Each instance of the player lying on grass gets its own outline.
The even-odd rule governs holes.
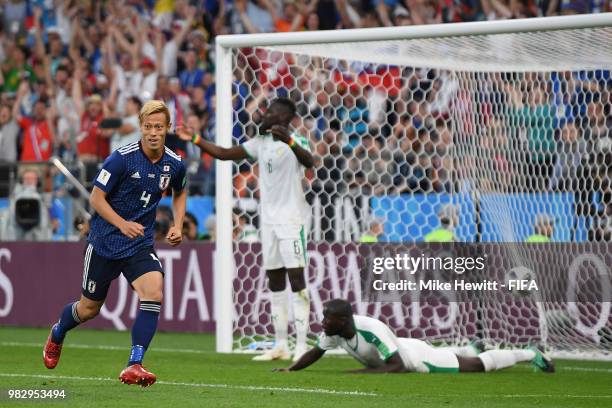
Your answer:
[[[156,382],[156,376],[141,366],[144,355],[156,331],[163,295],[163,268],[153,248],[154,223],[157,206],[165,191],[172,191],[174,223],[165,238],[173,247],[182,241],[182,228],[186,203],[185,176],[186,170],[181,158],[165,146],[166,135],[170,127],[170,113],[164,102],[155,100],[145,103],[140,112],[139,119],[142,136],[141,140],[118,149],[106,159],[95,180],[90,201],[96,212],[91,221],[88,244],[84,257],[84,266],[80,300],[66,305],[61,313],[59,321],[53,326],[43,350],[43,360],[46,367],[52,370],[58,364],[64,339],[68,331],[82,323],[97,316],[105,300],[111,283],[122,273],[137,293],[140,301],[140,307],[132,328],[132,348],[127,366],[118,377],[123,383],[147,386]]]
[[[288,368],[275,369],[275,371],[297,371],[310,366],[322,357],[326,351],[340,347],[366,367],[355,372],[364,373],[388,373],[411,372],[431,373],[438,372],[488,372],[513,366],[520,362],[530,362],[542,371],[550,373],[554,372],[554,363],[535,347],[523,350],[492,350],[478,353],[477,349],[471,346],[459,347],[433,347],[421,340],[396,337],[389,327],[377,319],[353,314],[350,303],[340,299],[333,299],[324,305],[324,318],[322,324],[324,331],[319,337],[316,346],[307,352],[296,362]]]

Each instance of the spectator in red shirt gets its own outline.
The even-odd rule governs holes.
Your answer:
[[[102,99],[100,95],[96,94],[89,96],[86,101],[83,100],[81,79],[82,75],[82,69],[78,63],[73,84],[72,96],[76,109],[77,113],[81,120],[79,132],[77,136],[77,149],[79,157],[83,162],[90,163],[102,161],[109,155],[110,149],[109,135],[100,131],[99,126],[104,116],[103,111]]]
[[[109,155],[109,138],[100,131],[99,126],[104,117],[102,106],[102,99],[99,95],[95,94],[87,98],[86,104],[86,108],[83,112],[79,112],[81,118],[80,131],[77,137],[77,148],[80,159],[85,162],[95,162],[103,160]]]
[[[54,139],[53,126],[51,122],[55,111],[52,98],[50,109],[46,96],[42,95],[35,103],[32,112],[31,118],[22,116],[20,109],[22,97],[28,92],[29,85],[25,80],[20,86],[17,92],[17,99],[13,106],[13,116],[24,132],[22,148],[20,158],[21,161],[45,161],[49,160],[53,153]]]

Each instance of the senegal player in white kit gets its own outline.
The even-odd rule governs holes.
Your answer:
[[[286,277],[290,281],[296,330],[296,344],[294,355],[294,362],[306,351],[306,342],[309,325],[310,302],[304,275],[304,268],[306,264],[306,249],[304,225],[310,210],[302,186],[304,175],[304,169],[312,167],[314,162],[307,139],[288,129],[296,113],[296,107],[291,100],[284,98],[274,99],[264,114],[259,129],[259,135],[238,146],[224,148],[203,140],[190,129],[182,127],[177,128],[177,134],[184,140],[190,140],[213,157],[223,160],[238,160],[248,158],[259,163],[259,185],[261,196],[261,236],[263,255],[263,265],[269,279],[269,287],[271,291],[271,310],[276,342],[274,349],[255,357],[255,361],[265,361],[289,358],[288,341],[288,300],[285,293]]]
[[[296,371],[308,367],[322,357],[327,350],[341,348],[366,367],[357,371],[366,373],[411,372],[430,373],[439,372],[480,372],[497,370],[510,367],[520,362],[530,362],[544,372],[554,372],[554,365],[541,351],[534,347],[522,350],[492,350],[479,353],[473,346],[457,347],[433,347],[421,340],[396,337],[389,327],[379,320],[365,316],[353,315],[350,303],[344,300],[337,299],[327,302],[324,306],[324,318],[322,324],[324,331],[320,336],[316,346],[307,352],[296,362],[288,368],[277,369],[276,371]]]

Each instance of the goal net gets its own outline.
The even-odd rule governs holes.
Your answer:
[[[612,15],[601,15],[454,25],[331,32],[221,37],[217,45],[217,142],[229,146],[256,136],[265,105],[276,96],[287,96],[297,104],[298,116],[292,127],[308,139],[317,164],[305,173],[303,187],[312,212],[307,228],[308,267],[306,271],[311,303],[311,333],[320,333],[323,302],[333,298],[350,299],[356,313],[377,317],[392,327],[398,336],[418,338],[437,343],[462,344],[479,337],[491,345],[517,347],[537,342],[564,356],[605,358],[612,347],[610,304],[612,212],[611,162]],[[262,266],[258,211],[259,199],[257,163],[217,163],[217,223],[216,287],[217,351],[257,351],[271,346],[273,335],[267,279]],[[393,303],[365,299],[361,270],[363,249],[422,242],[441,228],[452,232],[456,242],[480,243],[497,266],[497,278],[535,279],[541,290],[537,296],[506,290],[488,292],[477,300],[462,301],[461,294],[434,301],[413,293]],[[361,243],[363,236],[376,236],[378,243]]]

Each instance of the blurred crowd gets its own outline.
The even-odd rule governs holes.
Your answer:
[[[51,209],[54,193],[67,194],[62,176],[48,167],[29,167],[56,156],[87,184],[111,151],[140,138],[137,114],[143,103],[153,98],[164,100],[170,108],[173,126],[186,125],[208,140],[215,140],[214,40],[216,35],[410,25],[603,12],[610,10],[610,1],[554,0],[322,0],[297,1],[275,0],[107,0],[3,0],[0,23],[0,194],[7,196],[10,181],[22,184],[24,172],[37,173],[36,190],[52,196],[43,201]],[[609,72],[566,73],[543,76],[485,77],[476,93],[459,96],[459,103],[479,98],[482,123],[473,123],[466,116],[464,133],[479,136],[461,144],[461,135],[451,118],[452,96],[459,87],[445,72],[418,68],[361,64],[276,53],[258,49],[244,49],[237,53],[234,80],[235,141],[241,142],[254,135],[265,103],[275,95],[288,95],[298,103],[300,119],[293,125],[310,138],[318,163],[309,175],[308,194],[321,200],[324,213],[331,212],[336,194],[360,196],[428,192],[450,192],[458,188],[498,191],[583,191],[584,216],[612,210],[610,176],[603,164],[608,163],[611,82]],[[215,196],[215,179],[213,159],[171,134],[166,144],[188,161],[189,187],[191,195]],[[257,198],[255,169],[242,164],[234,180],[238,198]],[[17,177],[10,176],[3,164],[21,163]],[[526,157],[506,157],[523,148]],[[49,211],[49,225],[54,228],[54,213]],[[456,170],[462,185],[450,177]],[[234,235],[249,236],[249,228]],[[599,199],[604,209],[592,204]],[[486,168],[479,162],[487,157]],[[511,130],[508,120],[516,121]]]
[[[234,99],[235,120],[234,137],[239,141],[255,136],[260,115],[272,91],[289,96],[297,103],[298,116],[293,124],[299,133],[307,136],[315,152],[315,170],[307,174],[306,188],[310,203],[318,203],[323,237],[330,242],[338,239],[337,214],[347,211],[339,201],[349,200],[356,213],[369,204],[372,196],[412,195],[429,193],[478,195],[489,193],[535,193],[532,199],[550,205],[563,194],[569,195],[575,209],[575,219],[584,227],[586,236],[579,238],[578,225],[571,226],[574,239],[612,240],[612,77],[609,71],[525,73],[461,73],[453,76],[443,70],[348,62],[335,59],[256,50],[244,50],[236,56],[236,95],[251,95],[246,100]],[[243,165],[235,179],[235,191],[240,198],[259,199],[252,166]]]

